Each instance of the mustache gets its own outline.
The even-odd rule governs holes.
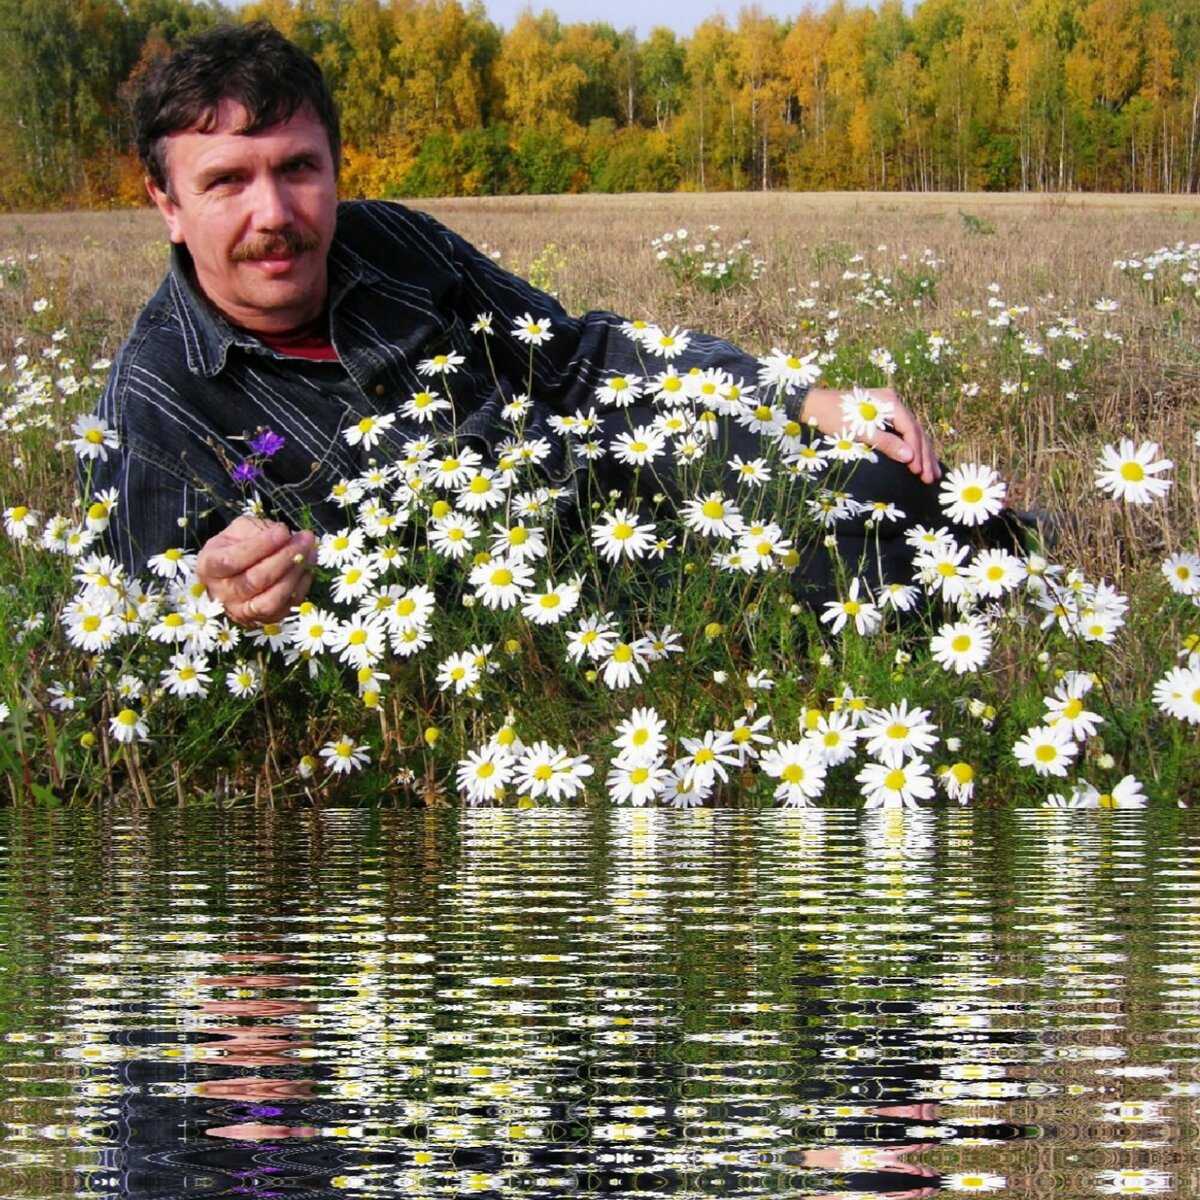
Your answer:
[[[272,233],[259,235],[234,247],[229,256],[234,262],[250,261],[287,254],[295,254],[317,249],[320,243],[318,235],[310,231],[284,229]]]

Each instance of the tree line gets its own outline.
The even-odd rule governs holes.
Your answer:
[[[0,0],[0,152],[7,167],[0,181],[0,208],[127,205],[142,198],[129,106],[147,66],[188,35],[220,21],[268,19],[313,54],[327,73],[343,117],[343,192],[375,196],[752,189],[1043,190],[1196,192],[1200,187],[1200,4],[1175,0],[922,0],[908,13],[900,0],[854,8],[839,0],[820,11],[808,6],[784,21],[747,6],[734,19],[708,18],[686,37],[658,27],[644,38],[601,22],[564,24],[550,11],[524,11],[509,30],[496,26],[480,0],[264,0],[234,8],[194,0]]]

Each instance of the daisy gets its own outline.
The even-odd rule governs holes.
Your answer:
[[[334,577],[332,581],[332,599],[339,604],[354,603],[367,595],[375,585],[379,572],[371,557],[361,556],[346,563]]]
[[[771,716],[767,714],[756,718],[745,715],[738,717],[728,732],[733,743],[737,750],[743,765],[760,756],[760,746],[770,746],[774,739],[764,731],[771,725]]]
[[[753,488],[762,487],[772,478],[772,474],[764,458],[758,457],[746,461],[736,454],[729,462],[728,468],[735,476],[739,482]]]
[[[1078,746],[1072,738],[1069,726],[1061,722],[1055,726],[1043,725],[1032,728],[1013,745],[1013,752],[1021,766],[1030,767],[1040,775],[1066,776],[1070,765],[1078,754]]]
[[[947,604],[956,604],[966,593],[970,583],[963,561],[970,552],[969,547],[943,543],[937,547],[917,554],[914,559],[914,567],[919,578],[931,595],[939,593]]]
[[[919,601],[921,594],[920,589],[913,585],[894,582],[882,586],[876,598],[876,602],[881,609],[891,608],[898,612],[905,612],[912,611]]]
[[[866,742],[866,752],[888,766],[897,766],[905,759],[925,754],[935,746],[938,740],[936,726],[929,721],[930,712],[922,708],[908,709],[908,702],[906,698],[898,704],[871,712],[858,731],[858,737]]]
[[[764,774],[779,780],[774,793],[775,798],[788,807],[804,807],[822,794],[828,765],[820,752],[808,741],[780,741],[760,755],[759,764]]]
[[[619,641],[613,648],[602,669],[602,678],[605,686],[611,689],[622,689],[641,682],[643,677],[643,668],[647,665],[644,657],[639,653],[636,645]]]
[[[525,595],[522,608],[522,615],[534,624],[543,625],[556,624],[567,616],[577,607],[580,597],[579,585],[568,583],[558,585],[550,584],[545,590],[538,592],[531,592]]]
[[[858,440],[847,430],[843,430],[836,435],[828,435],[823,438],[824,454],[830,461],[852,463],[863,461],[873,463],[877,461],[877,456],[867,444]]]
[[[388,593],[386,606],[382,611],[389,630],[393,633],[422,628],[426,626],[436,606],[436,599],[431,589],[424,585],[417,585],[411,588],[394,590]]]
[[[719,492],[710,492],[705,496],[687,501],[682,505],[681,515],[688,529],[709,537],[730,537],[736,533],[740,520],[740,515],[736,504]]]
[[[634,403],[643,393],[643,379],[636,375],[613,375],[595,389],[595,396],[598,403],[615,408],[624,408]]]
[[[543,558],[547,552],[544,530],[537,526],[527,525],[520,521],[516,521],[507,527],[499,523],[494,524],[489,548],[492,554],[520,562],[533,561]]]
[[[635,807],[643,806],[656,798],[664,785],[671,778],[671,771],[658,759],[630,759],[618,758],[611,764],[605,782],[609,797],[614,803],[621,804],[628,803]]]
[[[481,749],[469,751],[466,757],[458,761],[456,773],[457,788],[469,804],[476,805],[500,799],[512,776],[513,770],[512,756],[508,750],[494,744],[489,744]]]
[[[672,654],[682,654],[684,649],[680,634],[668,624],[659,632],[648,630],[638,642],[638,650],[650,661],[662,661]]]
[[[760,386],[775,387],[791,395],[798,389],[805,390],[815,384],[820,376],[820,369],[815,363],[817,351],[801,357],[775,348],[769,355],[759,359],[758,375]]]
[[[111,646],[118,633],[117,617],[109,605],[95,606],[83,602],[64,613],[63,618],[67,637],[71,644],[87,653],[101,652]]]
[[[416,369],[419,374],[425,376],[441,375],[445,376],[456,372],[466,359],[462,354],[455,352],[440,353],[418,362]]]
[[[741,755],[730,734],[724,731],[709,730],[700,738],[683,738],[681,744],[686,753],[677,760],[676,768],[683,764],[687,777],[701,789],[713,786],[718,778],[724,782],[728,782],[727,766],[741,767]]]
[[[174,546],[147,559],[147,567],[154,575],[167,580],[187,577],[194,571],[197,555]]]
[[[478,512],[499,507],[505,502],[506,490],[502,485],[502,481],[495,470],[485,467],[475,472],[460,486],[456,496],[459,509],[469,512]]]
[[[882,624],[883,615],[867,593],[864,599],[859,599],[861,579],[856,577],[852,580],[845,600],[828,601],[820,618],[821,623],[829,624],[831,632],[837,634],[852,621],[855,631],[862,636],[870,636],[878,631]]]
[[[627,465],[638,466],[653,462],[663,454],[667,438],[657,429],[651,426],[642,425],[637,427],[631,432],[622,432],[613,439],[610,447],[613,458]]]
[[[110,734],[119,743],[130,743],[136,740],[143,741],[148,740],[149,735],[147,721],[133,709],[127,707],[122,709],[108,721]]]
[[[1053,695],[1044,698],[1046,709],[1045,723],[1049,726],[1063,725],[1068,731],[1071,738],[1079,740],[1095,736],[1104,718],[1086,709],[1082,698],[1094,687],[1092,677],[1082,672],[1069,672],[1057,685]]]
[[[892,401],[867,389],[855,386],[851,393],[840,395],[840,405],[845,426],[854,437],[869,440],[887,428],[894,415],[894,405]]]
[[[935,793],[934,783],[930,777],[928,765],[920,758],[911,758],[894,765],[883,763],[867,763],[856,776],[856,781],[860,784],[868,808],[916,807],[918,801],[932,798]]]
[[[1092,789],[1095,797],[1084,806],[1102,808],[1144,808],[1148,802],[1141,783],[1132,775],[1126,775],[1107,793],[1101,793],[1096,789]]]
[[[247,698],[254,695],[259,690],[260,678],[257,668],[252,664],[240,661],[228,672],[225,679],[226,687],[233,696],[240,698]]]
[[[782,446],[782,431],[790,424],[785,410],[776,405],[761,401],[755,404],[746,404],[733,414],[737,423],[762,437],[769,438]]]
[[[549,317],[542,317],[535,320],[530,314],[526,313],[515,321],[511,331],[512,335],[520,341],[531,346],[541,345],[551,339],[553,335],[551,331],[551,321]]]
[[[613,745],[620,752],[618,758],[628,762],[658,761],[667,749],[666,724],[653,707],[635,707],[625,719],[618,723]]]
[[[1152,695],[1153,701],[1158,708],[1170,716],[1194,725],[1200,723],[1200,655],[1192,655],[1186,666],[1174,667],[1155,683]]]
[[[1013,590],[1023,582],[1027,573],[1024,563],[1018,557],[1003,549],[986,549],[979,552],[965,570],[971,586],[978,596],[989,599],[996,599]]]
[[[981,464],[966,464],[949,472],[942,481],[939,497],[942,507],[951,521],[966,525],[980,525],[1003,509],[1006,486],[992,468]]]
[[[433,390],[421,390],[412,394],[411,398],[402,405],[400,411],[402,415],[419,423],[432,422],[437,413],[451,409],[451,402]]]
[[[472,516],[455,512],[450,512],[444,516],[433,519],[428,526],[427,537],[429,548],[446,558],[459,561],[466,556],[480,532],[480,525]]]
[[[634,560],[642,558],[654,545],[656,528],[652,522],[639,523],[636,514],[621,506],[611,513],[606,513],[592,527],[591,540],[605,560],[615,563],[621,559]]]
[[[579,662],[586,658],[593,662],[597,662],[609,655],[619,640],[618,632],[612,620],[612,613],[601,615],[594,614],[583,619],[579,626],[569,634],[567,654],[569,661]]]
[[[371,450],[378,444],[384,434],[394,423],[396,418],[394,412],[380,415],[368,415],[343,430],[343,437],[349,446],[361,445],[364,450]]]
[[[669,360],[678,357],[688,349],[691,339],[689,333],[682,331],[676,325],[668,333],[655,325],[642,332],[640,342],[648,352]]]
[[[1162,563],[1162,571],[1173,591],[1177,594],[1185,596],[1195,596],[1200,590],[1200,555],[1194,552],[1186,551],[1172,554]]]
[[[937,778],[944,788],[948,797],[962,804],[968,803],[972,797],[974,788],[975,772],[971,765],[961,760],[938,769]]]
[[[318,753],[330,772],[334,774],[347,774],[361,769],[371,761],[367,746],[356,744],[351,737],[342,736],[325,744]]]
[[[315,656],[322,654],[335,643],[338,625],[338,619],[329,611],[306,602],[291,620],[290,635],[292,645],[303,654]]]
[[[322,535],[317,544],[317,564],[324,567],[339,568],[353,561],[362,554],[365,537],[364,531],[358,528],[344,527],[339,532]]]
[[[386,645],[386,627],[382,617],[374,613],[356,613],[338,623],[330,644],[340,660],[355,669],[374,665],[382,659]]]
[[[446,455],[442,458],[430,460],[430,480],[438,487],[450,490],[463,486],[482,463],[481,454],[470,447],[462,447]]]
[[[661,802],[675,808],[693,808],[701,806],[712,794],[715,784],[715,780],[699,781],[690,774],[690,764],[685,760],[680,760],[668,768],[668,773],[659,789],[659,798]]]
[[[805,730],[804,737],[819,753],[827,766],[836,766],[854,756],[857,739],[859,735],[856,726],[857,717],[847,707],[828,714],[818,713],[812,726]]]
[[[992,648],[992,630],[983,618],[973,615],[953,623],[943,624],[938,632],[930,639],[931,656],[946,670],[960,675],[977,671],[988,661]]]
[[[586,758],[569,755],[563,746],[552,747],[548,742],[541,740],[525,748],[515,763],[515,782],[521,792],[534,799],[546,796],[553,801],[569,799],[578,794],[584,787],[584,780],[594,772]]]
[[[1158,478],[1159,473],[1170,470],[1174,464],[1168,459],[1155,460],[1160,447],[1155,442],[1143,442],[1137,446],[1129,439],[1122,438],[1117,448],[1109,445],[1102,448],[1100,462],[1095,471],[1096,486],[1113,497],[1130,503],[1145,504],[1166,494],[1171,485],[1170,480]]]
[[[438,688],[442,691],[452,691],[457,695],[467,693],[477,685],[482,675],[482,671],[471,652],[459,652],[450,655],[439,664],[437,675]]]
[[[524,592],[532,586],[534,579],[532,569],[523,563],[499,558],[472,568],[468,578],[475,594],[486,608],[508,610],[521,602]]]
[[[27,541],[37,526],[40,514],[24,505],[14,505],[4,510],[3,517],[5,532],[15,541]]]
[[[170,657],[170,666],[162,671],[160,677],[163,685],[171,694],[182,697],[205,697],[208,693],[208,685],[211,681],[206,658],[200,655],[195,656],[185,653],[177,653]]]
[[[77,457],[83,460],[99,460],[106,461],[108,450],[119,448],[119,441],[116,431],[112,429],[101,419],[90,414],[80,414],[72,424],[72,432],[75,436],[72,443],[72,448]]]

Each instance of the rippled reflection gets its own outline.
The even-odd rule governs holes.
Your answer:
[[[0,929],[3,933],[0,1192],[4,1197],[419,1196],[923,1197],[943,1190],[1044,1197],[1198,1193],[1196,1141],[1200,1007],[1199,833],[1188,812],[534,812],[165,814],[130,816],[2,814]]]

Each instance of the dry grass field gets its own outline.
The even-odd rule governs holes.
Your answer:
[[[1100,646],[1076,640],[1050,657],[1036,621],[1012,614],[985,678],[933,679],[930,704],[958,714],[987,695],[1006,723],[993,750],[988,729],[975,731],[980,761],[991,753],[1003,780],[1017,734],[1039,720],[1044,693],[1064,671],[1092,669],[1104,683],[1118,770],[1134,770],[1170,790],[1195,777],[1195,723],[1167,722],[1161,735],[1147,732],[1155,683],[1200,630],[1191,598],[1167,593],[1164,556],[1200,547],[1200,197],[837,194],[547,196],[421,202],[420,206],[576,311],[600,307],[659,324],[720,333],[755,353],[818,353],[829,386],[892,384],[932,426],[947,464],[983,463],[999,471],[1013,506],[1047,514],[1045,550],[1063,569],[1066,588],[1109,582],[1130,601],[1129,629]],[[29,359],[72,364],[76,375],[111,355],[166,267],[166,244],[156,212],[0,215],[0,380],[10,415],[21,404],[17,375]],[[55,383],[39,384],[57,413],[57,433],[0,421],[0,510],[18,504],[45,514],[68,511],[74,502],[71,454],[55,441],[100,384],[93,378],[73,397],[54,397]],[[103,771],[71,766],[67,748],[86,720],[82,708],[59,728],[45,706],[46,684],[70,657],[56,651],[45,660],[46,677],[21,684],[22,722],[42,721],[52,766],[28,726],[19,724],[12,754],[32,787],[43,778],[61,793],[72,777],[81,796],[119,786],[106,745]],[[1098,454],[1121,439],[1157,445],[1157,456],[1172,459],[1170,494],[1146,506],[1115,502],[1096,491]],[[0,620],[17,634],[0,645],[0,665],[26,675],[27,631],[42,627],[26,610],[57,605],[55,567],[25,594],[17,583],[34,557],[0,539]],[[373,733],[381,770],[423,754],[417,722],[400,694],[388,701],[392,732]],[[890,653],[846,648],[845,674],[881,691],[903,687]],[[156,778],[134,786],[146,798],[163,784],[184,795],[178,764],[217,736],[201,722],[191,750],[164,742]],[[277,746],[301,747],[298,727],[276,743],[274,731],[261,766],[226,768],[248,795],[274,794]],[[688,276],[679,264],[688,256],[736,263],[729,287]],[[301,704],[296,715],[308,739],[337,733],[335,712],[319,727]],[[787,704],[825,703],[797,674]],[[1100,739],[1089,750],[1089,770],[1111,758]],[[111,716],[114,696],[106,683],[99,704]]]

